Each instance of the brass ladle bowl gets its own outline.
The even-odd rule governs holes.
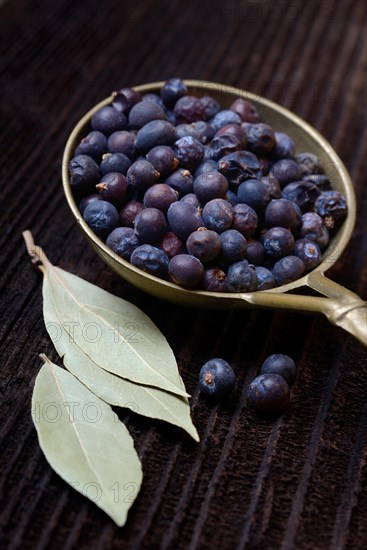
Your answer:
[[[63,154],[62,176],[64,191],[70,208],[82,232],[99,256],[120,276],[138,288],[159,298],[181,305],[191,306],[199,308],[224,309],[258,307],[294,310],[302,312],[316,312],[325,314],[330,322],[343,328],[367,346],[367,303],[359,298],[356,294],[325,277],[325,271],[335,263],[346,247],[353,231],[356,215],[356,202],[352,182],[345,167],[329,143],[311,126],[293,113],[271,101],[243,90],[221,84],[204,81],[186,80],[190,95],[210,95],[216,98],[225,109],[237,98],[241,97],[250,101],[256,106],[262,119],[268,123],[277,131],[286,132],[295,140],[298,152],[306,151],[314,153],[320,158],[325,174],[329,177],[332,187],[344,194],[348,207],[347,218],[335,234],[324,252],[319,266],[294,282],[266,291],[243,293],[220,293],[197,290],[188,290],[143,272],[118,256],[97,237],[85,222],[74,199],[69,180],[68,166],[76,147],[89,130],[91,117],[100,108],[111,103],[112,97],[106,99],[95,106],[77,123],[68,140]],[[164,82],[158,82],[134,87],[142,93],[158,93]],[[303,293],[306,286],[318,292],[321,296],[297,294],[293,292],[302,289]]]

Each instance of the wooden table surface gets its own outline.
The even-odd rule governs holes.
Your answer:
[[[358,219],[351,242],[331,274],[334,279],[367,299],[367,198],[366,41],[367,3],[363,0],[292,1],[182,0],[78,0],[10,0],[0,3],[1,81],[0,87],[1,139],[1,359],[0,382],[1,409],[0,476],[2,548],[187,549],[367,549],[367,450],[366,349],[321,317],[274,311],[220,312],[195,311],[160,302],[123,282],[101,262],[79,233],[63,196],[60,175],[63,147],[74,124],[90,107],[119,87],[164,79],[174,75],[216,81],[244,88],[279,102],[310,122],[331,142],[351,173],[358,200]],[[98,508],[72,489],[51,470],[40,449],[30,413],[33,383],[40,367],[39,352],[59,360],[44,328],[42,316],[41,275],[32,269],[20,234],[28,227],[54,263],[138,305],[159,325],[175,352],[181,374],[190,393],[193,418],[202,440],[196,445],[178,429],[125,412],[119,413],[134,437],[144,470],[144,483],[124,528],[119,528]],[[289,411],[277,420],[261,419],[246,406],[245,391],[266,355],[277,352],[290,353],[300,365]],[[234,366],[238,381],[231,399],[222,405],[210,406],[198,395],[197,378],[201,364],[212,356],[222,356]]]

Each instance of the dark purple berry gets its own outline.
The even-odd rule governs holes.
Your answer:
[[[176,117],[177,123],[190,123],[201,120],[205,119],[204,107],[200,100],[194,96],[187,95],[178,99],[174,107],[173,111]]]
[[[256,291],[257,287],[257,281],[255,267],[249,264],[247,260],[243,260],[232,264],[229,266],[227,276],[227,292],[249,292]]]
[[[117,131],[121,130],[125,130],[127,127],[127,121],[125,115],[121,112],[111,106],[105,106],[100,109],[92,116],[91,121],[91,125],[93,130],[99,131],[108,136]]]
[[[171,173],[178,168],[179,162],[172,148],[165,145],[161,145],[155,147],[148,152],[146,156],[147,159],[162,176],[167,176]]]
[[[218,130],[223,127],[229,124],[241,124],[241,119],[239,115],[232,110],[221,110],[210,120],[210,124],[214,127],[215,130]]]
[[[70,183],[71,187],[77,189],[84,191],[92,190],[93,186],[99,182],[101,176],[99,168],[94,159],[86,155],[77,155],[71,160],[69,165]]]
[[[261,291],[270,289],[274,287],[275,285],[275,280],[273,276],[271,271],[266,268],[262,266],[257,266],[255,269],[257,281],[257,291]]]
[[[195,169],[199,165],[203,158],[204,152],[204,147],[199,141],[194,138],[190,136],[186,136],[181,138],[175,142],[173,148],[181,166],[191,171]]]
[[[241,146],[241,149],[245,149],[245,148],[247,144],[247,139],[245,133],[242,129],[240,125],[232,123],[224,126],[218,130],[215,134],[215,138],[225,135],[231,135],[235,136],[238,140]]]
[[[204,115],[206,120],[209,119],[213,118],[220,110],[220,106],[219,102],[212,97],[210,96],[203,96],[200,100],[204,107]]]
[[[184,244],[175,233],[171,232],[166,232],[162,238],[157,245],[166,255],[170,258],[179,254],[184,254],[185,250]]]
[[[302,260],[296,256],[289,255],[282,258],[275,263],[273,270],[273,275],[278,286],[279,285],[283,285],[294,281],[302,276],[304,272],[305,268],[304,264]]]
[[[122,153],[132,160],[136,155],[136,149],[135,144],[136,136],[132,132],[124,131],[118,131],[110,135],[108,139],[108,149],[110,153]]]
[[[202,161],[195,170],[194,175],[196,179],[200,174],[205,174],[209,172],[217,172],[218,170],[218,163],[213,160],[207,159],[203,161]]]
[[[232,187],[237,188],[244,180],[255,178],[261,175],[260,166],[258,159],[254,154],[248,151],[239,151],[223,156],[218,163],[218,170],[225,176]]]
[[[319,246],[313,241],[305,239],[300,239],[295,242],[294,255],[301,259],[303,262],[305,267],[305,271],[309,271],[313,269],[319,265],[321,261],[321,252]]]
[[[296,227],[299,222],[298,215],[298,209],[296,209],[296,205],[292,202],[286,199],[274,199],[270,201],[265,210],[265,225],[269,227],[279,226],[287,228],[292,228]]]
[[[192,193],[193,189],[193,185],[194,179],[190,171],[186,169],[180,168],[175,171],[169,176],[165,179],[165,183],[172,187],[173,189],[177,190],[180,196],[181,197],[187,194]]]
[[[91,131],[87,136],[83,138],[78,146],[75,151],[75,156],[80,155],[85,155],[89,156],[98,161],[100,160],[102,156],[107,150],[107,141],[106,137],[102,132],[96,131]]]
[[[154,244],[161,240],[166,230],[166,220],[164,214],[159,210],[155,208],[145,208],[135,217],[134,228],[135,232],[143,243]]]
[[[262,212],[270,200],[270,195],[269,190],[266,184],[260,180],[254,179],[249,179],[242,182],[238,188],[237,195],[241,202],[246,204],[250,206],[257,212]]]
[[[293,251],[295,242],[294,238],[291,232],[287,229],[283,227],[273,227],[264,233],[263,240],[263,244],[265,252],[269,257],[274,258],[279,258],[285,256],[289,254]]]
[[[213,138],[208,149],[208,154],[210,158],[214,160],[218,160],[224,156],[231,153],[241,149],[241,143],[235,135],[231,134],[224,134]]]
[[[249,387],[247,395],[249,404],[257,411],[263,413],[278,414],[284,412],[289,405],[290,395],[289,385],[283,377],[277,374],[261,374],[255,378]]]
[[[130,260],[131,264],[145,272],[158,277],[163,278],[167,275],[168,269],[169,259],[165,253],[160,249],[148,244],[145,244],[138,247],[132,252]]]
[[[176,284],[189,288],[197,286],[203,278],[204,272],[204,268],[201,262],[194,256],[187,254],[178,254],[171,259],[169,263],[169,274],[170,280]]]
[[[113,101],[112,99],[112,104],[115,109],[124,113],[126,113],[137,103],[142,100],[140,93],[136,91],[130,87],[126,87],[112,93]]]
[[[301,172],[301,176],[313,174],[317,174],[321,172],[321,163],[319,158],[313,153],[305,152],[306,153],[301,153],[296,156],[296,160],[300,168]]]
[[[240,204],[240,202],[236,193],[231,190],[228,190],[226,194],[226,199],[233,207],[239,204]]]
[[[274,133],[272,129],[269,125],[263,123],[253,124],[248,124],[245,126],[246,122],[242,127],[245,129],[247,138],[247,146],[249,150],[253,152],[257,155],[266,155],[271,152],[275,145],[275,137]]]
[[[274,354],[267,357],[263,364],[261,368],[261,374],[276,374],[282,376],[290,386],[294,383],[296,376],[297,370],[296,365],[293,359],[287,355],[281,354]]]
[[[191,204],[197,208],[201,208],[201,204],[197,197],[194,193],[190,193],[188,194],[183,196],[180,200],[182,202],[187,202]]]
[[[101,174],[104,175],[110,172],[118,172],[126,175],[128,170],[132,164],[130,159],[126,155],[122,153],[110,153],[103,155],[102,160],[100,167]]]
[[[300,229],[300,233],[302,237],[313,241],[318,244],[320,248],[324,248],[328,244],[329,240],[328,230],[324,224],[323,219],[315,212],[308,212],[302,215],[302,224]]]
[[[88,195],[81,200],[79,204],[79,209],[82,215],[84,212],[84,211],[88,205],[89,204],[94,201],[97,200],[102,200],[102,198],[100,194],[98,193],[95,193]]]
[[[107,238],[106,245],[114,252],[126,260],[129,261],[132,253],[140,244],[139,240],[132,228],[124,227],[118,227],[112,231]]]
[[[230,229],[221,233],[220,236],[221,247],[220,258],[224,263],[229,264],[242,260],[246,257],[247,242],[244,236],[235,229]]]
[[[288,184],[301,178],[301,171],[299,166],[297,162],[293,160],[289,159],[282,159],[277,162],[273,165],[271,169],[271,173],[277,180],[281,188],[285,187]]]
[[[125,176],[120,173],[111,172],[103,176],[100,183],[96,185],[97,189],[101,194],[102,199],[112,203],[117,207],[121,207],[127,199],[128,184]]]
[[[221,233],[226,230],[231,228],[233,221],[234,213],[233,208],[228,201],[221,199],[213,199],[205,205],[202,213],[202,217],[204,224],[207,228],[217,232],[217,233]]]
[[[238,231],[247,238],[253,236],[258,226],[258,217],[254,209],[250,206],[246,204],[240,203],[235,205],[233,209],[234,214],[233,223],[233,228]]]
[[[264,259],[265,254],[263,245],[260,241],[253,239],[248,239],[247,242],[247,247],[246,258],[250,264],[257,266],[261,265]]]
[[[202,227],[191,234],[187,240],[186,245],[188,252],[204,263],[215,259],[221,251],[221,240],[218,234],[215,232]]]
[[[144,209],[144,205],[139,201],[131,200],[124,205],[119,211],[120,222],[122,226],[133,228],[136,216]]]
[[[187,86],[184,83],[181,79],[177,78],[171,78],[166,81],[161,90],[161,97],[165,105],[171,108],[176,102],[180,98],[187,94],[188,90]]]
[[[308,181],[312,183],[322,192],[331,190],[330,180],[329,180],[328,176],[327,176],[323,174],[309,174],[311,175],[306,175],[302,177],[303,180]]]
[[[178,237],[184,241],[186,241],[189,235],[204,225],[199,209],[187,202],[178,201],[172,204],[168,209],[167,216],[169,224],[172,230]]]
[[[85,209],[83,215],[84,220],[97,236],[103,239],[107,237],[110,232],[118,226],[119,222],[119,217],[117,209],[110,203],[103,200],[91,202]]]
[[[137,149],[143,153],[147,153],[151,149],[159,145],[172,145],[176,139],[175,127],[170,122],[163,120],[155,120],[150,122],[149,122],[139,130],[137,134],[136,145]]]
[[[278,199],[282,197],[282,194],[280,186],[278,182],[275,177],[270,174],[269,176],[262,177],[261,180],[267,187],[269,191],[270,197],[272,199]]]
[[[225,198],[228,188],[228,182],[224,176],[218,172],[208,172],[200,175],[194,180],[193,189],[201,204],[204,204],[216,198]]]
[[[292,138],[286,134],[281,132],[275,132],[275,137],[276,141],[275,146],[272,152],[273,158],[280,159],[293,158],[295,154],[296,147],[294,142]]]
[[[226,276],[225,272],[215,266],[214,268],[210,268],[205,270],[204,275],[201,286],[203,290],[215,292],[226,292],[226,287],[227,285],[226,280]]]
[[[152,208],[156,208],[160,210],[164,213],[166,213],[170,205],[178,200],[178,192],[173,189],[173,188],[166,184],[155,184],[148,189],[145,193],[143,202],[145,207]]]
[[[127,173],[127,182],[131,187],[139,192],[145,192],[149,187],[153,185],[160,175],[159,172],[157,172],[152,164],[146,160],[140,159],[142,160],[137,160],[132,164]]]
[[[200,390],[203,395],[213,400],[218,401],[228,396],[232,391],[234,387],[236,379],[234,371],[227,362],[219,358],[213,358],[204,364],[200,370],[199,379]]]
[[[208,143],[213,137],[215,132],[214,128],[208,123],[203,121],[197,121],[190,124],[187,123],[178,125],[176,126],[176,130],[177,138],[179,139],[186,136],[191,136],[199,141],[204,144]]]
[[[164,111],[162,107],[155,103],[151,101],[142,101],[133,106],[129,114],[129,124],[131,129],[139,129],[148,123],[155,120],[165,120],[166,116]]]
[[[240,116],[242,122],[253,123],[257,123],[260,121],[260,117],[254,105],[248,101],[241,98],[238,98],[231,104],[230,109],[236,113]]]
[[[316,200],[320,194],[319,190],[313,183],[303,180],[293,182],[284,187],[282,193],[283,197],[297,204],[303,213],[314,206]]]
[[[143,95],[141,99],[143,101],[149,101],[153,102],[158,105],[164,109],[165,109],[164,103],[161,97],[158,95],[154,93],[147,93]]]
[[[323,192],[317,199],[315,203],[315,211],[322,217],[326,227],[331,230],[338,226],[345,219],[347,212],[347,205],[344,196],[339,192],[335,190]]]

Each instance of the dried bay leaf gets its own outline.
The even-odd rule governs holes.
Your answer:
[[[199,437],[190,417],[190,408],[187,398],[173,394],[152,386],[139,385],[116,376],[102,369],[89,357],[80,350],[75,342],[70,342],[70,336],[66,331],[59,328],[57,315],[52,305],[52,299],[50,295],[50,286],[46,278],[43,287],[44,304],[48,304],[44,309],[44,315],[46,327],[53,341],[58,354],[62,357],[66,368],[93,392],[97,396],[112,405],[129,408],[139,414],[152,418],[163,420],[182,428],[198,442]]]
[[[103,510],[120,526],[125,524],[128,511],[139,491],[142,480],[141,464],[133,445],[133,441],[126,428],[120,421],[109,405],[90,392],[79,380],[63,369],[51,362],[46,356],[41,355],[45,363],[37,376],[32,398],[32,416],[37,432],[40,445],[49,463],[58,474],[78,491],[89,498]]]

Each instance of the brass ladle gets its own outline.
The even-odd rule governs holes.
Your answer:
[[[223,108],[228,107],[236,98],[241,97],[254,103],[258,110],[262,119],[268,123],[277,131],[286,132],[295,140],[298,152],[306,151],[314,153],[319,156],[325,173],[329,178],[333,188],[340,191],[346,198],[348,209],[347,218],[330,241],[319,266],[294,282],[266,291],[243,293],[220,293],[185,289],[146,273],[136,268],[111,251],[93,232],[84,221],[74,199],[69,180],[68,165],[80,140],[88,133],[91,116],[100,108],[111,103],[112,97],[107,98],[92,109],[77,123],[67,142],[63,157],[62,176],[64,191],[70,208],[81,230],[98,255],[120,276],[138,288],[159,298],[181,305],[186,305],[201,308],[222,309],[260,307],[323,313],[331,323],[341,327],[367,346],[367,303],[359,298],[356,294],[325,277],[325,271],[335,263],[346,247],[353,231],[356,215],[356,202],[352,182],[345,167],[329,143],[311,126],[293,113],[271,101],[251,93],[230,86],[204,81],[186,80],[190,94],[201,96],[206,94],[215,97]],[[134,87],[142,93],[158,93],[164,82],[158,82]],[[314,290],[323,296],[309,296],[291,293],[306,286]]]

